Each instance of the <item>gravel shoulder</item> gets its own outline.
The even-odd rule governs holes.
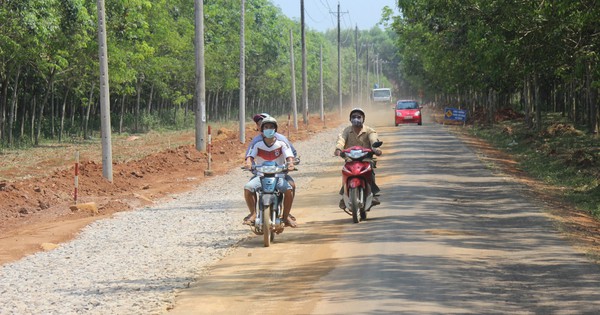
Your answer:
[[[233,169],[226,174],[206,181],[190,192],[169,197],[156,204],[133,211],[118,213],[111,218],[96,221],[85,227],[75,239],[47,252],[40,252],[0,267],[0,314],[159,314],[171,307],[177,289],[186,287],[209,266],[222,258],[237,244],[251,236],[248,227],[239,224],[247,212],[242,195],[242,186],[249,176],[240,169]],[[308,140],[294,143],[302,160],[300,171],[293,174],[299,188],[305,187],[320,170],[319,160],[332,153],[322,148],[332,148],[340,128],[323,131]],[[303,174],[302,168],[311,169]]]

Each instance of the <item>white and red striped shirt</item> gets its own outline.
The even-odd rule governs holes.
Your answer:
[[[247,156],[248,157],[253,157],[256,164],[261,164],[267,161],[274,161],[278,164],[283,164],[286,162],[286,158],[293,157],[292,151],[288,145],[284,142],[280,140],[276,140],[271,146],[267,146],[264,140],[263,141],[257,142],[251,149]]]

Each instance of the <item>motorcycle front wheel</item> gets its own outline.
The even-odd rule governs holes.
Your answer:
[[[363,190],[360,186],[355,188],[350,188],[349,191],[350,205],[352,214],[353,222],[355,223],[359,223],[361,215],[362,210],[361,212],[360,206],[362,199],[363,194]]]
[[[267,206],[269,207],[265,207],[262,218],[263,220],[262,224],[263,226],[263,237],[264,247],[269,247],[271,242],[274,238],[274,231],[272,231],[271,226],[271,217],[273,213],[274,213],[272,207],[274,206],[272,205]]]

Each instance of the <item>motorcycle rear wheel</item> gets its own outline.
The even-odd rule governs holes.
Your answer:
[[[360,187],[355,187],[357,188],[350,188],[349,190],[350,204],[352,214],[353,222],[355,223],[359,223],[361,214],[360,203],[362,199],[363,191],[364,190]]]

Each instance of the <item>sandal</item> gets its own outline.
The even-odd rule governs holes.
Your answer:
[[[288,214],[288,218],[291,220],[296,221],[296,219],[292,214]]]
[[[243,224],[246,225],[254,225],[255,218],[254,217],[252,214],[250,214],[243,219]]]
[[[284,220],[285,227],[286,226],[293,228],[296,228],[297,226],[297,224],[292,220],[288,217],[289,218],[285,219]]]

